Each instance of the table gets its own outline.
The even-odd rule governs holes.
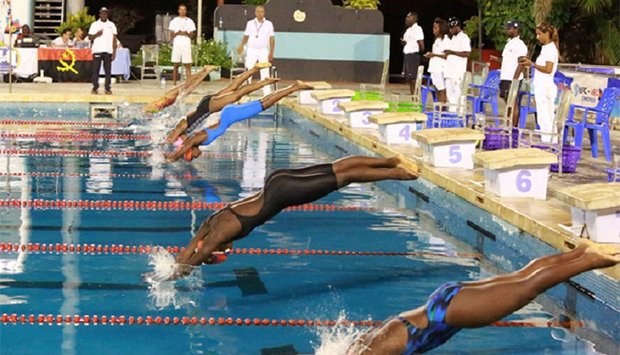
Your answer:
[[[12,51],[13,58],[12,59],[13,73],[18,76],[25,78],[37,73],[37,48],[13,48]],[[0,47],[0,73],[5,74],[9,72],[9,47]]]
[[[123,76],[124,80],[128,80],[130,77],[130,68],[131,64],[130,51],[128,48],[118,48],[116,52],[116,59],[112,62],[111,71],[112,76]],[[100,70],[100,75],[104,75],[103,64]]]

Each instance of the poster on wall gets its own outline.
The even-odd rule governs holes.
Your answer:
[[[20,29],[25,23],[32,27],[34,0],[0,0],[0,28],[1,30],[0,41],[4,42],[8,40],[9,35],[11,31],[15,34],[19,32]],[[11,9],[12,19],[12,23],[9,27],[10,18],[9,9]]]

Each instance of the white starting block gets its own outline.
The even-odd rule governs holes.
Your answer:
[[[369,118],[370,122],[377,124],[381,135],[383,139],[388,145],[395,144],[404,144],[416,146],[419,146],[418,142],[412,138],[412,133],[420,130],[425,129],[427,118],[426,114],[415,112],[390,112],[371,115]]]
[[[340,103],[337,106],[345,112],[345,117],[348,119],[350,127],[355,128],[378,129],[378,125],[376,123],[372,123],[369,119],[371,115],[383,113],[389,106],[389,104],[381,101],[352,101],[348,102]]]
[[[342,102],[350,102],[352,97],[356,94],[354,91],[346,89],[342,89],[340,90],[315,90],[311,93],[311,97],[318,101],[319,108],[319,112],[323,114],[327,114],[338,115],[344,116],[344,111],[337,106]]]
[[[585,225],[588,234],[593,241],[604,243],[620,243],[620,184],[616,183],[592,183],[588,184],[578,185],[560,189],[556,193],[556,197],[562,201],[568,203],[571,207],[572,227],[581,226]]]
[[[412,138],[418,141],[423,146],[423,160],[435,167],[462,168],[465,169],[473,169],[473,156],[477,142],[484,139],[484,134],[476,130],[465,128],[437,128],[418,131],[412,133]]]
[[[531,197],[542,200],[546,199],[549,170],[550,164],[557,162],[557,156],[551,153],[535,148],[521,148],[519,149],[502,150],[479,152],[474,155],[474,161],[484,168],[485,184],[485,191],[494,193],[502,197]]]
[[[328,82],[322,81],[315,82],[306,82],[314,88],[311,90],[303,90],[299,92],[298,96],[298,100],[299,104],[306,105],[316,105],[320,103],[311,96],[312,92],[316,90],[325,90],[333,88]]]

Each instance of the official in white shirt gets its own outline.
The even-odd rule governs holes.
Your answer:
[[[435,40],[432,47],[432,52],[427,52],[425,55],[429,60],[428,72],[430,73],[431,80],[436,90],[437,97],[437,101],[443,103],[447,102],[445,82],[444,74],[445,70],[446,55],[444,51],[449,48],[450,42],[448,35],[449,29],[446,21],[441,18],[435,18],[433,25],[433,33],[435,37]]]
[[[541,133],[548,133],[541,136],[542,141],[548,143],[553,142],[553,136],[548,134],[558,133],[555,124],[554,109],[555,111],[555,101],[557,94],[557,87],[554,81],[554,76],[557,70],[559,59],[558,43],[559,39],[557,30],[551,24],[543,23],[536,27],[536,38],[542,45],[541,53],[533,64],[529,58],[521,58],[520,64],[526,66],[533,65],[534,71],[534,76],[533,83],[537,114],[537,120]]]
[[[52,41],[51,45],[52,47],[61,48],[66,48],[73,47],[75,42],[71,39],[72,31],[70,28],[65,28],[67,29],[64,29],[61,35]]]
[[[412,95],[415,93],[415,86],[418,72],[418,68],[420,64],[420,53],[424,51],[424,36],[422,28],[417,24],[418,16],[416,12],[409,12],[406,17],[405,22],[407,29],[401,39],[401,44],[403,45],[404,61],[404,76],[410,87],[410,91]]]
[[[462,91],[461,87],[463,78],[467,70],[467,63],[471,50],[470,38],[462,30],[462,24],[461,20],[455,17],[451,17],[448,21],[451,36],[449,49],[444,50],[446,56],[446,69],[444,74],[446,81],[446,89],[447,99],[450,104],[459,104],[461,100]]]
[[[522,68],[519,64],[519,57],[527,57],[527,47],[523,41],[519,37],[521,24],[515,20],[507,22],[505,29],[508,40],[502,52],[501,57],[491,56],[490,60],[501,63],[500,78],[500,87],[499,96],[506,100],[513,79],[519,79],[519,88],[523,77]],[[518,126],[519,109],[518,105],[514,105],[513,118],[513,126]]]
[[[115,59],[117,44],[117,29],[114,23],[108,19],[109,13],[107,7],[102,7],[99,13],[100,19],[91,24],[88,34],[92,44],[93,59],[92,66],[92,83],[93,85],[92,94],[98,94],[99,82],[99,73],[102,62],[105,74],[105,93],[109,95],[112,94],[111,87],[111,62]]]
[[[273,62],[275,46],[274,29],[272,22],[265,18],[265,9],[263,5],[256,6],[255,13],[256,18],[247,22],[244,34],[242,41],[237,50],[239,55],[243,54],[245,44],[247,44],[245,66],[247,70],[252,69],[257,62]],[[260,71],[261,81],[269,77],[269,69],[265,68]],[[266,95],[271,92],[270,86],[265,86],[262,92]]]
[[[173,43],[172,50],[171,60],[174,66],[173,75],[173,83],[175,86],[177,82],[179,65],[181,62],[185,66],[186,72],[186,80],[190,78],[191,74],[192,56],[191,40],[195,37],[196,29],[195,23],[192,19],[187,17],[187,9],[186,5],[182,4],[178,6],[178,14],[180,15],[172,20],[169,25],[170,37]]]

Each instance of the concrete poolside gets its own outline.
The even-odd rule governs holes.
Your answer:
[[[569,206],[555,198],[555,192],[563,187],[586,183],[608,181],[604,169],[612,167],[612,163],[606,162],[601,151],[596,159],[592,158],[588,145],[586,145],[576,173],[559,176],[552,172],[548,187],[548,197],[546,201],[528,199],[502,198],[492,194],[486,194],[483,187],[480,183],[484,180],[481,169],[470,171],[424,167],[421,177],[504,220],[526,232],[533,235],[560,250],[566,250],[579,242],[578,238],[559,225],[570,225],[571,218]],[[126,82],[113,85],[113,95],[90,95],[91,84],[85,83],[65,83],[43,84],[24,83],[14,84],[12,93],[8,94],[8,84],[0,85],[0,102],[41,102],[106,103],[146,103],[161,97],[163,90],[157,81],[148,82]],[[380,155],[387,156],[398,155],[410,166],[421,163],[421,149],[401,146],[389,146],[381,141],[377,132],[361,129],[353,129],[342,119],[316,113],[312,108],[299,105],[292,99],[286,99],[284,105],[312,120],[344,136],[348,139]],[[197,103],[203,95],[216,91],[228,83],[227,79],[214,82],[206,82],[185,99],[186,103]],[[389,85],[386,89],[391,92],[405,94],[407,89],[402,85]],[[620,281],[620,266],[603,271],[615,279]],[[334,87],[357,89],[360,85],[353,83],[333,83]],[[620,142],[620,132],[612,130],[612,142]],[[602,248],[610,248],[610,245],[601,245]],[[282,81],[280,88],[288,83]]]

